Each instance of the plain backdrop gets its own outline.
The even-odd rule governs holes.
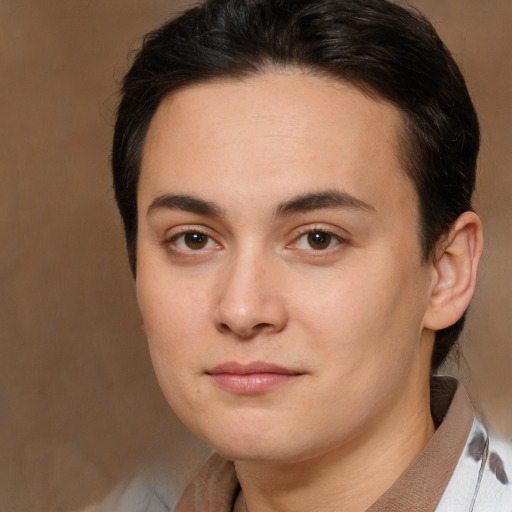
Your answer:
[[[130,52],[139,46],[142,35],[185,6],[187,2],[156,0],[0,0],[0,405],[0,511],[71,511],[102,497],[118,480],[157,460],[184,477],[204,455],[204,448],[192,438],[168,409],[153,375],[125,256],[119,218],[113,204],[109,170],[109,152],[117,85],[128,65]],[[475,404],[494,430],[506,437],[512,437],[512,346],[509,339],[511,309],[512,211],[512,2],[508,0],[416,0],[411,2],[429,17],[463,69],[482,122],[483,140],[476,206],[485,223],[487,245],[478,293],[473,304],[463,342],[464,357],[459,367],[453,365],[447,370],[461,375]]]

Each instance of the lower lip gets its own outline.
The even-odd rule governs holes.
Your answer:
[[[241,374],[227,373],[209,374],[215,384],[222,389],[239,394],[257,394],[265,392],[295,380],[301,375],[299,374],[292,374],[270,373],[263,372],[261,373]]]

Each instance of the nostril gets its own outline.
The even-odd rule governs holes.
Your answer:
[[[238,338],[249,340],[262,333],[269,333],[277,330],[273,324],[264,322],[248,327],[239,326],[235,329],[231,327],[226,323],[219,323],[219,329],[223,334],[234,333]]]
[[[230,330],[229,326],[225,323],[220,323],[218,328],[220,329],[218,330],[224,333],[229,332]]]
[[[274,329],[274,327],[269,323],[259,323],[253,327],[253,330],[258,331],[266,330],[271,328]]]

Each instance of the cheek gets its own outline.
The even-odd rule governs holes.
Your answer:
[[[199,278],[193,279],[186,279],[178,273],[171,271],[168,264],[164,264],[156,257],[151,254],[143,255],[139,259],[140,264],[137,270],[136,289],[138,303],[143,316],[147,333],[164,334],[170,336],[182,329],[193,329],[204,315],[206,305],[205,298],[209,296],[208,289],[208,280]]]
[[[206,439],[202,434],[201,422],[211,414],[208,406],[212,401],[210,396],[203,390],[201,377],[208,359],[211,329],[206,320],[209,316],[208,307],[204,300],[208,294],[193,287],[180,287],[180,281],[173,279],[145,280],[142,275],[137,287],[138,300],[142,313],[151,357],[156,377],[166,400],[174,412],[188,428],[201,438]]]
[[[390,265],[387,258],[373,258],[370,263],[348,265],[340,271],[325,278],[302,280],[298,283],[294,295],[294,318],[311,333],[313,340],[323,340],[328,343],[318,343],[317,351],[331,350],[330,359],[337,364],[356,366],[364,359],[372,359],[374,364],[386,364],[397,357],[398,353],[412,351],[421,333],[421,322],[426,306],[426,295],[421,291],[425,286],[423,282],[422,271],[418,266],[407,268],[407,262],[398,262],[394,265]]]
[[[200,410],[203,406],[195,377],[201,373],[201,356],[204,352],[204,345],[200,341],[201,332],[204,339],[204,329],[199,321],[197,307],[197,300],[189,294],[184,296],[171,287],[170,289],[160,280],[156,283],[146,283],[141,280],[141,284],[137,287],[138,299],[144,322],[147,339],[155,374],[165,398],[173,410],[186,424],[190,423],[188,416],[191,410]]]
[[[201,353],[202,348],[201,339],[205,334],[205,320],[208,316],[207,309],[204,298],[207,294],[202,290],[196,289],[192,286],[185,289],[180,285],[180,281],[169,277],[152,276],[142,269],[136,281],[137,298],[142,315],[151,355],[157,376],[163,388],[179,378],[180,369],[199,363],[197,355]]]

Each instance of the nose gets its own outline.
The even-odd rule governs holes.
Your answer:
[[[261,334],[267,335],[277,333],[284,329],[288,321],[288,315],[283,292],[280,286],[279,269],[275,263],[267,261],[260,257],[248,256],[250,257],[239,257],[232,261],[223,276],[219,288],[219,293],[215,315],[216,328],[222,333],[234,335],[237,339],[250,340]]]

